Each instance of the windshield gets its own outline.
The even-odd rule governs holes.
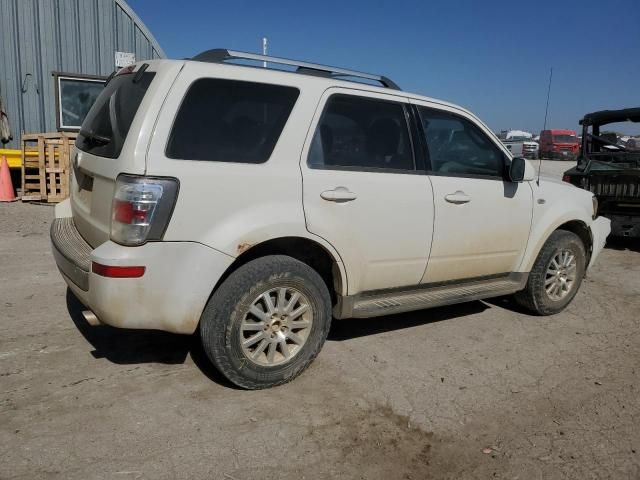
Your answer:
[[[574,135],[554,135],[553,138],[553,142],[556,143],[578,143],[578,138]]]
[[[155,74],[145,71],[142,75],[136,74],[125,74],[114,77],[102,91],[89,111],[82,125],[76,141],[76,147],[83,151],[99,156],[110,158],[115,158],[119,156],[138,108]]]
[[[522,136],[511,136],[507,138],[506,141],[531,141],[531,139],[530,137]]]

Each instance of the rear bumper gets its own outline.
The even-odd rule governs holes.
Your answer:
[[[611,223],[609,219],[604,217],[597,217],[593,222],[590,227],[593,240],[592,252],[588,268],[592,266],[605,245],[607,237],[611,231]]]
[[[95,314],[101,323],[121,328],[154,329],[178,333],[191,334],[197,327],[202,312],[214,286],[232,262],[234,258],[199,243],[187,242],[151,242],[139,247],[127,247],[108,241],[94,249],[83,240],[70,217],[54,219],[51,229],[51,237],[53,254],[61,274],[70,288],[83,304]],[[137,278],[107,278],[91,272],[91,262],[112,266],[146,266],[144,276]]]
[[[52,252],[59,270],[83,291],[87,291],[89,287],[90,256],[92,248],[87,244],[76,229],[71,217],[65,218],[57,218],[52,222],[50,230],[50,236],[52,244]]]

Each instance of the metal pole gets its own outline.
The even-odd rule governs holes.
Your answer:
[[[547,119],[548,115],[549,102],[550,98],[550,93],[552,78],[553,69],[551,66],[550,71],[550,75],[549,79],[547,96],[545,112],[545,117],[543,127],[543,131],[546,130]],[[537,182],[538,186],[540,183],[540,178],[542,162],[542,158],[540,154],[539,155],[539,166]]]
[[[267,37],[263,37],[262,40],[262,54],[266,56],[267,54],[268,41]],[[263,67],[265,68],[267,67],[267,63],[265,60],[263,63]]]
[[[543,130],[546,130],[547,117],[548,113],[549,101],[550,97],[550,93],[552,78],[552,74],[553,70],[551,66],[548,88],[547,99],[546,103],[545,116]]]

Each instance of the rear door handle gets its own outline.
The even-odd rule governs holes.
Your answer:
[[[459,190],[454,193],[445,195],[445,200],[450,203],[457,204],[463,204],[467,203],[471,201],[471,198],[462,191]]]
[[[320,195],[322,199],[333,202],[342,203],[355,200],[358,196],[353,192],[349,191],[349,189],[345,187],[337,187],[332,190],[323,191]]]

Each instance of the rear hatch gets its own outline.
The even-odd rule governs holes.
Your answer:
[[[151,61],[125,68],[110,80],[93,105],[83,123],[76,142],[76,153],[72,159],[71,206],[75,225],[82,237],[94,248],[108,240],[111,220],[111,207],[116,178],[121,173],[144,174],[146,170],[146,149],[163,99],[182,66],[182,62],[168,61]]]

